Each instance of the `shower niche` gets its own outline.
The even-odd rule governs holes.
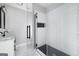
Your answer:
[[[37,25],[38,28],[44,28],[45,27],[45,23],[42,23],[38,22]]]

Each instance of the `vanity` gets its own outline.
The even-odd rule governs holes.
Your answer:
[[[0,56],[14,56],[15,55],[14,50],[14,37],[9,35],[10,36],[0,37]]]
[[[6,14],[6,10],[5,6],[0,4],[0,56],[14,56],[15,54],[14,50],[16,49],[14,47],[16,46],[14,45],[15,39],[13,35],[10,35],[10,32],[9,34],[7,29],[7,31],[4,30],[6,30],[5,23],[6,17],[5,12]],[[5,33],[6,31],[7,33]]]

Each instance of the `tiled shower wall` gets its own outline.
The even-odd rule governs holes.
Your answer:
[[[76,28],[76,21],[78,18],[78,12],[79,14],[78,9],[79,11],[78,7],[79,5],[77,4],[64,4],[58,7],[53,10],[52,11],[52,6],[51,8],[50,12],[49,10],[47,14],[48,18],[48,24],[47,22],[48,26],[47,29],[48,27],[48,33],[47,37],[48,37],[46,42],[47,42],[48,45],[57,49],[66,53],[70,55],[78,55],[78,49],[79,51],[78,46],[79,45],[78,42],[79,42],[77,38],[76,37],[76,31],[77,33]]]

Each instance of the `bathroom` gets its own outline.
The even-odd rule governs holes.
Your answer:
[[[79,40],[78,41],[79,35],[79,27],[78,29],[79,25],[78,23],[79,15],[79,11],[78,13],[79,7],[79,3],[0,3],[0,56],[79,56],[78,42]]]

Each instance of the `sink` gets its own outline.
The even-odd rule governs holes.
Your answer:
[[[3,36],[5,37],[1,36],[0,38],[0,41],[8,40],[12,40],[14,37],[14,36],[8,34],[8,35]]]
[[[0,29],[0,41],[3,41],[10,40],[14,39],[14,36],[7,32],[9,31],[6,29]],[[5,36],[2,36],[4,32]]]

